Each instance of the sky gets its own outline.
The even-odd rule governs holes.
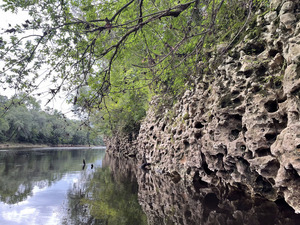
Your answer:
[[[39,96],[35,95],[34,97],[41,102],[42,109],[44,109],[48,107],[59,110],[60,111],[70,118],[76,118],[72,112],[71,111],[71,105],[66,103],[66,97],[62,94],[59,95],[52,101],[47,105],[46,104],[48,100],[51,96],[46,90],[50,90],[48,89],[52,86],[50,82],[51,81],[46,81],[41,84],[40,88],[35,92],[38,93],[45,93]],[[4,38],[5,38],[6,35],[5,35],[4,31],[9,28],[9,23],[13,26],[17,24],[24,23],[25,20],[30,18],[30,17],[26,12],[19,10],[17,14],[6,12],[0,9],[0,36]],[[3,87],[0,86],[0,94],[3,95],[10,97],[16,93],[14,89],[9,89],[3,90]],[[0,60],[0,68],[2,71],[3,64]],[[0,0],[0,5],[2,5],[4,0]],[[42,72],[41,73],[45,72],[45,68]]]

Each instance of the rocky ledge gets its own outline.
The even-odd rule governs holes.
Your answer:
[[[300,1],[270,0],[271,9],[266,13],[258,13],[254,26],[248,28],[244,40],[222,56],[217,55],[211,62],[208,69],[196,78],[196,86],[187,91],[174,107],[170,109],[157,110],[161,98],[152,99],[150,110],[142,124],[137,140],[128,143],[126,140],[110,142],[108,149],[113,149],[118,143],[119,148],[111,151],[120,152],[120,148],[130,152],[140,160],[145,159],[151,164],[151,169],[157,173],[164,173],[187,182],[199,181],[214,185],[224,185],[229,184],[233,187],[243,188],[250,196],[258,195],[273,201],[283,199],[300,214],[300,63]],[[120,143],[127,143],[124,149]],[[216,57],[221,63],[216,64]],[[203,66],[199,62],[199,70]]]

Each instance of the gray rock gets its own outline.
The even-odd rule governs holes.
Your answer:
[[[277,16],[278,16],[276,11],[271,11],[264,16],[265,21],[269,24],[274,21],[276,20]]]
[[[282,6],[280,11],[280,15],[281,15],[288,12],[293,12],[293,11],[295,7],[295,6],[294,2],[290,1],[285,2]]]
[[[295,25],[296,19],[295,15],[291,13],[287,13],[282,15],[281,14],[280,19],[281,23],[285,26],[286,29],[290,29]]]

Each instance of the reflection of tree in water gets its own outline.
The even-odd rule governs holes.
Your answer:
[[[96,220],[90,215],[89,210],[87,204],[84,204],[83,201],[87,197],[87,193],[86,191],[88,184],[92,178],[93,174],[90,170],[84,170],[86,171],[82,171],[81,175],[77,182],[74,183],[71,189],[68,190],[67,197],[68,199],[67,204],[64,209],[65,210],[64,214],[64,218],[62,220],[62,224],[68,225],[71,224],[95,224]]]
[[[40,188],[51,186],[55,181],[60,180],[65,173],[69,171],[76,171],[80,170],[83,158],[89,161],[94,161],[99,155],[99,151],[93,150],[75,150],[61,150],[23,151],[12,150],[0,153],[0,201],[9,204],[14,204],[23,201],[32,194],[32,190],[36,185]]]
[[[118,225],[127,224],[129,225],[134,224],[138,224],[140,225],[147,224],[146,216],[141,209],[137,199],[137,192],[138,188],[136,182],[134,182],[124,174],[121,177],[120,174],[113,174],[109,167],[98,168],[92,176],[86,177],[86,182],[81,181],[81,183],[73,187],[73,188],[68,195],[68,216],[64,220],[64,224],[101,224]]]

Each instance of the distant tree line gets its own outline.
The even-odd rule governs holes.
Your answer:
[[[0,143],[10,142],[13,143],[27,143],[38,144],[61,145],[98,145],[103,144],[101,137],[93,130],[88,122],[84,122],[77,120],[73,120],[66,118],[64,114],[56,110],[47,112],[42,110],[39,102],[34,98],[23,94],[10,98],[0,95]]]

